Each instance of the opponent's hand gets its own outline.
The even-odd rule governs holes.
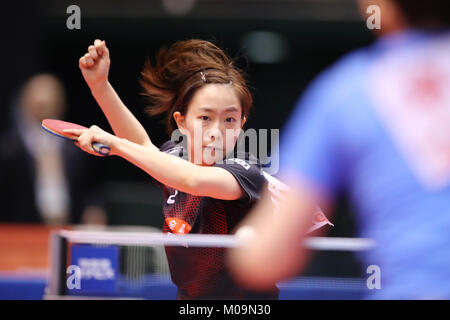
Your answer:
[[[88,46],[88,52],[83,56],[79,60],[79,66],[81,70],[83,76],[90,89],[93,90],[100,85],[105,84],[108,80],[108,76],[110,65],[110,60],[109,51],[107,47],[105,42],[98,39],[96,39],[93,45]]]
[[[63,131],[79,137],[75,143],[79,148],[88,153],[96,156],[100,156],[92,147],[92,143],[96,142],[104,144],[110,147],[110,155],[116,154],[115,151],[116,142],[118,138],[95,125],[94,125],[87,129],[67,129]]]

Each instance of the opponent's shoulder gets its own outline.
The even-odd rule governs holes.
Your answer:
[[[340,102],[359,90],[364,83],[365,72],[372,63],[371,59],[372,51],[370,47],[366,47],[348,53],[340,58],[316,77],[307,88],[302,96],[304,98],[309,98],[316,100],[327,102],[336,101]]]

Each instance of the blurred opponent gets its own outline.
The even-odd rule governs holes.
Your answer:
[[[309,225],[311,208],[318,201],[322,208],[329,208],[338,192],[346,190],[357,215],[359,235],[376,240],[376,249],[365,252],[361,257],[365,267],[376,264],[381,272],[380,289],[371,291],[369,298],[393,299],[450,298],[450,20],[450,5],[448,1],[383,0],[359,3],[364,14],[369,4],[377,4],[381,10],[381,30],[376,30],[380,39],[372,46],[350,53],[318,77],[306,91],[285,128],[280,157],[281,176],[294,190],[287,198],[275,220],[270,209],[270,200],[266,195],[242,224],[254,226],[255,237],[245,246],[230,252],[230,264],[238,280],[254,288],[263,288],[269,283],[297,274],[306,263],[305,251],[299,246]]]

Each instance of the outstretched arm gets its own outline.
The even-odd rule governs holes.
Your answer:
[[[130,141],[126,139],[120,138],[108,133],[96,126],[90,127],[92,128],[79,130],[72,129],[64,131],[79,136],[76,144],[83,150],[94,155],[97,155],[92,148],[92,142],[98,142],[110,146],[111,150],[110,155],[118,155],[132,163],[143,170],[161,183],[185,193],[200,196],[205,196],[225,200],[235,200],[241,198],[245,193],[232,174],[223,168],[200,166],[185,160],[166,153],[162,152],[152,144],[148,146],[143,146]]]
[[[290,183],[291,190],[285,194],[275,218],[269,192],[266,190],[261,199],[240,226],[244,226],[252,231],[245,240],[245,245],[228,250],[228,264],[236,279],[245,286],[258,290],[263,290],[271,287],[274,283],[298,274],[305,265],[308,259],[308,252],[301,245],[311,222],[311,212],[314,212],[315,205],[313,199],[301,184]]]
[[[143,127],[130,111],[124,104],[108,80],[108,76],[110,65],[110,58],[109,51],[105,42],[97,39],[94,44],[88,47],[88,51],[84,56],[79,59],[79,66],[86,82],[90,89],[92,94],[104,113],[116,136],[123,138],[143,146],[150,146],[151,140]]]

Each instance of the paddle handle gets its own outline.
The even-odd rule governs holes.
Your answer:
[[[104,144],[96,142],[95,141],[92,145],[92,147],[96,153],[97,153],[103,156],[108,156],[110,152],[110,147]]]

